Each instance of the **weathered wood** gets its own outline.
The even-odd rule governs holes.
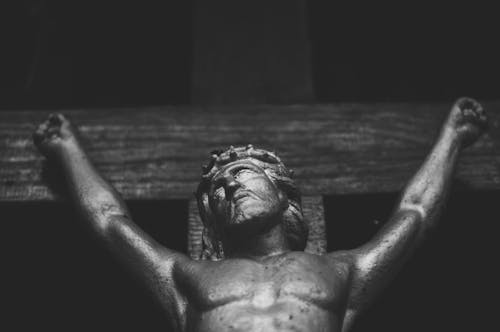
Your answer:
[[[190,258],[198,260],[202,258],[202,252],[203,248],[202,241],[203,226],[198,207],[196,199],[191,199],[189,202],[188,223],[187,246],[188,251]]]
[[[451,104],[379,104],[302,105],[278,106],[213,107],[209,109],[194,107],[160,107],[156,108],[101,110],[95,112],[82,110],[63,111],[78,125],[89,152],[97,167],[127,199],[146,199],[191,198],[200,176],[200,165],[208,160],[208,152],[216,148],[251,143],[259,147],[275,150],[285,163],[296,171],[296,179],[304,195],[380,192],[398,191],[422,162]],[[51,200],[53,196],[41,178],[42,158],[36,151],[31,141],[31,134],[36,125],[46,117],[44,112],[17,111],[13,112],[0,112],[0,200]],[[463,182],[475,188],[500,189],[500,102],[484,103],[492,121],[490,132],[465,153],[459,165],[457,176]]]
[[[309,228],[308,241],[305,250],[307,252],[320,255],[326,253],[327,245],[327,241],[325,219],[323,199],[322,196],[306,196],[302,198],[302,205],[304,218]]]
[[[306,196],[302,198],[302,203],[304,219],[309,228],[309,234],[307,244],[305,250],[307,252],[321,255],[325,253],[327,249],[325,220],[324,215],[323,200],[321,196]],[[192,199],[189,203],[188,234],[187,242],[188,244],[188,252],[191,258],[199,260],[202,256],[202,237],[203,227],[196,200]]]
[[[314,97],[307,31],[305,0],[237,0],[200,1],[194,3],[194,32],[193,49],[192,104],[242,104],[311,102]]]

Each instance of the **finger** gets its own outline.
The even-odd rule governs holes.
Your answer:
[[[48,122],[46,121],[42,123],[41,123],[38,128],[37,131],[45,131],[48,127]]]
[[[66,117],[62,114],[61,113],[57,113],[58,120],[59,118],[61,122],[69,120],[66,118],[68,117]]]
[[[459,107],[462,110],[467,109],[471,109],[476,110],[481,107],[480,103],[475,100],[475,99],[468,97],[460,97],[455,103],[455,105]]]
[[[49,137],[52,137],[58,135],[60,133],[60,129],[57,127],[50,127],[49,129],[48,127],[47,133]]]
[[[462,112],[464,116],[469,117],[474,117],[476,114],[473,109],[467,108],[463,109],[462,108]]]
[[[40,136],[44,136],[44,130],[43,130],[39,128],[33,133],[33,135]]]
[[[481,116],[486,116],[486,112],[482,106],[483,105],[478,104],[477,109],[478,114]]]
[[[48,120],[50,124],[55,125],[60,125],[63,121],[63,119],[61,115],[56,113],[51,113],[49,116]]]

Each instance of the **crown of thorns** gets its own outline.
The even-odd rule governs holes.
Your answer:
[[[210,162],[206,165],[202,165],[202,178],[195,196],[200,197],[207,188],[211,180],[224,165],[238,160],[247,159],[252,159],[252,162],[266,171],[272,179],[276,181],[281,185],[285,185],[290,193],[295,193],[297,190],[295,185],[291,179],[293,177],[294,171],[287,168],[276,154],[275,152],[271,152],[261,149],[254,148],[250,143],[249,145],[242,147],[229,146],[231,147],[225,151],[221,150],[213,150],[211,153]]]
[[[222,244],[213,213],[211,210],[208,197],[208,192],[213,178],[225,165],[238,160],[249,159],[254,164],[264,170],[264,171],[275,184],[279,188],[287,195],[289,205],[283,216],[283,220],[288,239],[291,245],[294,250],[303,250],[306,245],[308,233],[308,227],[303,218],[301,206],[301,196],[298,188],[292,179],[293,174],[293,170],[286,168],[275,152],[271,152],[261,149],[257,149],[250,144],[244,147],[231,147],[225,151],[219,150],[215,150],[211,152],[210,162],[202,167],[203,172],[201,181],[195,194],[197,199],[200,216],[204,224],[204,228],[202,238],[203,248],[203,257],[213,259],[219,259],[224,257]]]

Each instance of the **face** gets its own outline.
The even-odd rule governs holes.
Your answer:
[[[233,162],[226,165],[213,177],[209,194],[209,203],[217,218],[218,222],[222,222],[224,227],[233,228],[241,227],[242,228],[266,225],[282,213],[288,207],[288,202],[285,194],[280,190],[276,186],[268,176],[264,170],[247,159]]]

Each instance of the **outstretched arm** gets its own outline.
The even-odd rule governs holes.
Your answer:
[[[140,278],[146,281],[147,286],[158,295],[166,308],[171,311],[171,316],[179,316],[176,311],[179,300],[175,285],[172,279],[172,269],[174,262],[187,259],[184,255],[179,254],[164,248],[132,222],[130,215],[124,203],[115,190],[101,177],[92,164],[81,145],[76,135],[76,131],[65,117],[59,114],[51,114],[46,122],[41,124],[33,135],[35,144],[51,163],[57,164],[62,172],[70,199],[75,206],[78,213],[103,243],[108,247]]]
[[[452,176],[460,151],[465,147],[473,143],[484,131],[486,127],[486,116],[480,104],[470,98],[461,98],[454,104],[448,117],[432,150],[419,170],[406,186],[399,203],[390,219],[371,241],[357,249],[340,255],[347,257],[352,267],[351,287],[344,324],[343,331],[347,331],[355,319],[372,301],[376,296],[397,273],[402,265],[423,241],[431,229],[436,225],[450,187]]]

